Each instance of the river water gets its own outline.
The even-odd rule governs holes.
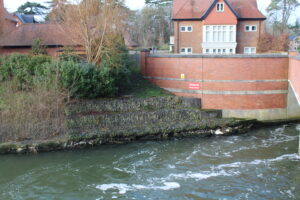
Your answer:
[[[300,124],[292,124],[282,126],[272,127],[255,130],[243,135],[223,137],[176,139],[167,141],[149,142],[139,142],[123,145],[109,145],[91,150],[70,151],[26,156],[0,156],[0,200],[20,200],[24,199],[41,200],[63,199],[72,200],[82,199],[86,200],[135,199],[139,200],[154,199],[178,200],[189,199],[193,200],[208,199],[251,199],[255,200],[264,199],[300,199],[300,158],[297,154],[298,150],[298,138],[300,130]]]

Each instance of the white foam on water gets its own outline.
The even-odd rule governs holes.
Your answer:
[[[283,128],[278,128],[273,131],[271,131],[271,137],[267,139],[263,140],[262,141],[262,145],[259,145],[259,147],[268,147],[281,143],[293,141],[298,139],[298,136],[290,136],[285,134],[285,130],[286,126],[281,127]]]
[[[127,168],[122,169],[117,167],[114,167],[115,170],[121,172],[123,172],[129,174],[136,174],[136,172],[135,168],[131,169],[131,170]]]
[[[118,190],[119,192],[119,194],[124,194],[128,192],[128,191],[145,190],[165,190],[163,191],[171,190],[175,189],[180,188],[180,184],[176,182],[165,182],[163,183],[164,185],[162,186],[148,185],[138,185],[132,184],[134,185],[120,184],[104,184],[96,186],[96,188],[105,192],[109,190]]]
[[[296,154],[289,154],[283,155],[273,159],[268,159],[265,161],[269,162],[273,162],[285,160],[299,161],[300,160],[300,156],[299,155],[295,153]]]
[[[287,190],[286,193],[287,194],[289,198],[295,198],[295,197],[291,190]]]
[[[189,161],[195,156],[197,155],[195,154],[200,154],[202,156],[213,158],[218,158],[231,157],[233,156],[229,153],[231,152],[224,152],[217,150],[213,152],[207,153],[207,150],[206,149],[198,148],[196,149],[184,160]]]
[[[221,170],[225,168],[236,168],[243,167],[247,165],[255,165],[266,164],[270,164],[274,162],[277,162],[285,160],[298,161],[300,160],[300,156],[299,155],[295,153],[296,154],[288,154],[280,156],[275,158],[269,159],[255,160],[248,162],[237,162],[226,164],[222,164],[217,166],[216,168]]]
[[[300,131],[300,124],[296,126],[296,128],[299,132]]]
[[[123,156],[116,161],[113,162],[114,166],[115,165],[119,163],[128,162],[128,160],[134,159],[140,156],[147,156],[147,155],[151,156],[155,154],[155,152],[150,150],[139,150],[141,151],[134,152],[130,154],[126,155]]]
[[[189,160],[195,155],[199,152],[201,151],[198,149],[196,150],[195,150],[185,159],[188,160]]]
[[[168,177],[168,179],[173,179],[171,178],[180,179],[190,179],[203,180],[208,179],[213,177],[224,176],[231,176],[231,174],[229,174],[223,170],[222,170],[218,172],[210,172],[196,173],[190,172],[178,174],[170,174]]]
[[[168,168],[173,169],[177,168],[176,167],[175,165],[170,165],[169,163]]]

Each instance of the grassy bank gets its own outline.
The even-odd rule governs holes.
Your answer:
[[[130,68],[130,72],[129,78],[130,82],[130,86],[128,87],[123,91],[122,90],[123,95],[127,95],[132,96],[138,98],[146,98],[164,96],[173,96],[171,93],[153,84],[149,81],[143,78],[141,74],[140,73],[140,67],[136,65],[133,64]]]
[[[111,68],[105,64],[98,66],[91,64],[82,63],[71,59],[55,60],[47,56],[37,56],[13,55],[0,58],[0,143],[11,142],[17,142],[41,140],[47,140],[59,137],[64,137],[66,134],[66,116],[65,112],[67,105],[72,102],[103,98],[117,98],[122,96],[141,97],[146,98],[158,96],[166,96],[170,94],[143,79],[139,73],[139,68],[135,65],[130,66],[125,65],[119,68]]]

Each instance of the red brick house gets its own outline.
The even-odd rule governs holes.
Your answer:
[[[216,54],[249,54],[256,53],[257,43],[259,38],[264,30],[263,22],[267,19],[258,9],[256,0],[174,0],[173,7],[174,37],[174,52],[177,53],[189,54],[193,53]]]
[[[41,39],[46,47],[46,50],[49,55],[54,56],[59,55],[63,47],[73,47],[77,49],[79,45],[75,44],[71,37],[67,36],[62,29],[58,24],[40,24],[36,23],[32,15],[13,14],[8,12],[4,7],[3,0],[0,0],[0,15],[2,22],[1,32],[0,37],[0,55],[15,53],[20,53],[27,54],[31,53],[31,49],[33,42],[37,39]]]
[[[65,47],[71,48],[75,50],[77,54],[84,54],[84,50],[82,45],[78,44],[78,38],[70,30],[66,32],[66,28],[72,29],[69,27],[63,27],[57,23],[53,23],[41,24],[35,23],[34,17],[31,15],[14,14],[10,13],[5,9],[4,5],[3,0],[0,0],[0,18],[2,21],[2,27],[0,27],[2,31],[0,34],[0,55],[15,53],[31,54],[32,45],[36,39],[42,40],[44,46],[46,46],[46,50],[49,55],[56,57],[62,52]],[[125,43],[128,48],[132,48],[138,46],[131,39],[129,34],[124,33]]]

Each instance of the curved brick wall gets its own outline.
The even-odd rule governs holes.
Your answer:
[[[203,108],[208,109],[235,109],[239,110],[260,109],[286,108],[287,103],[288,83],[288,73],[289,59],[287,55],[233,55],[229,56],[191,55],[153,55],[146,57],[147,52],[142,52],[142,72],[144,76],[157,85],[170,91],[179,96],[200,97],[203,102]],[[190,89],[189,86],[194,83],[199,84],[200,89]]]

